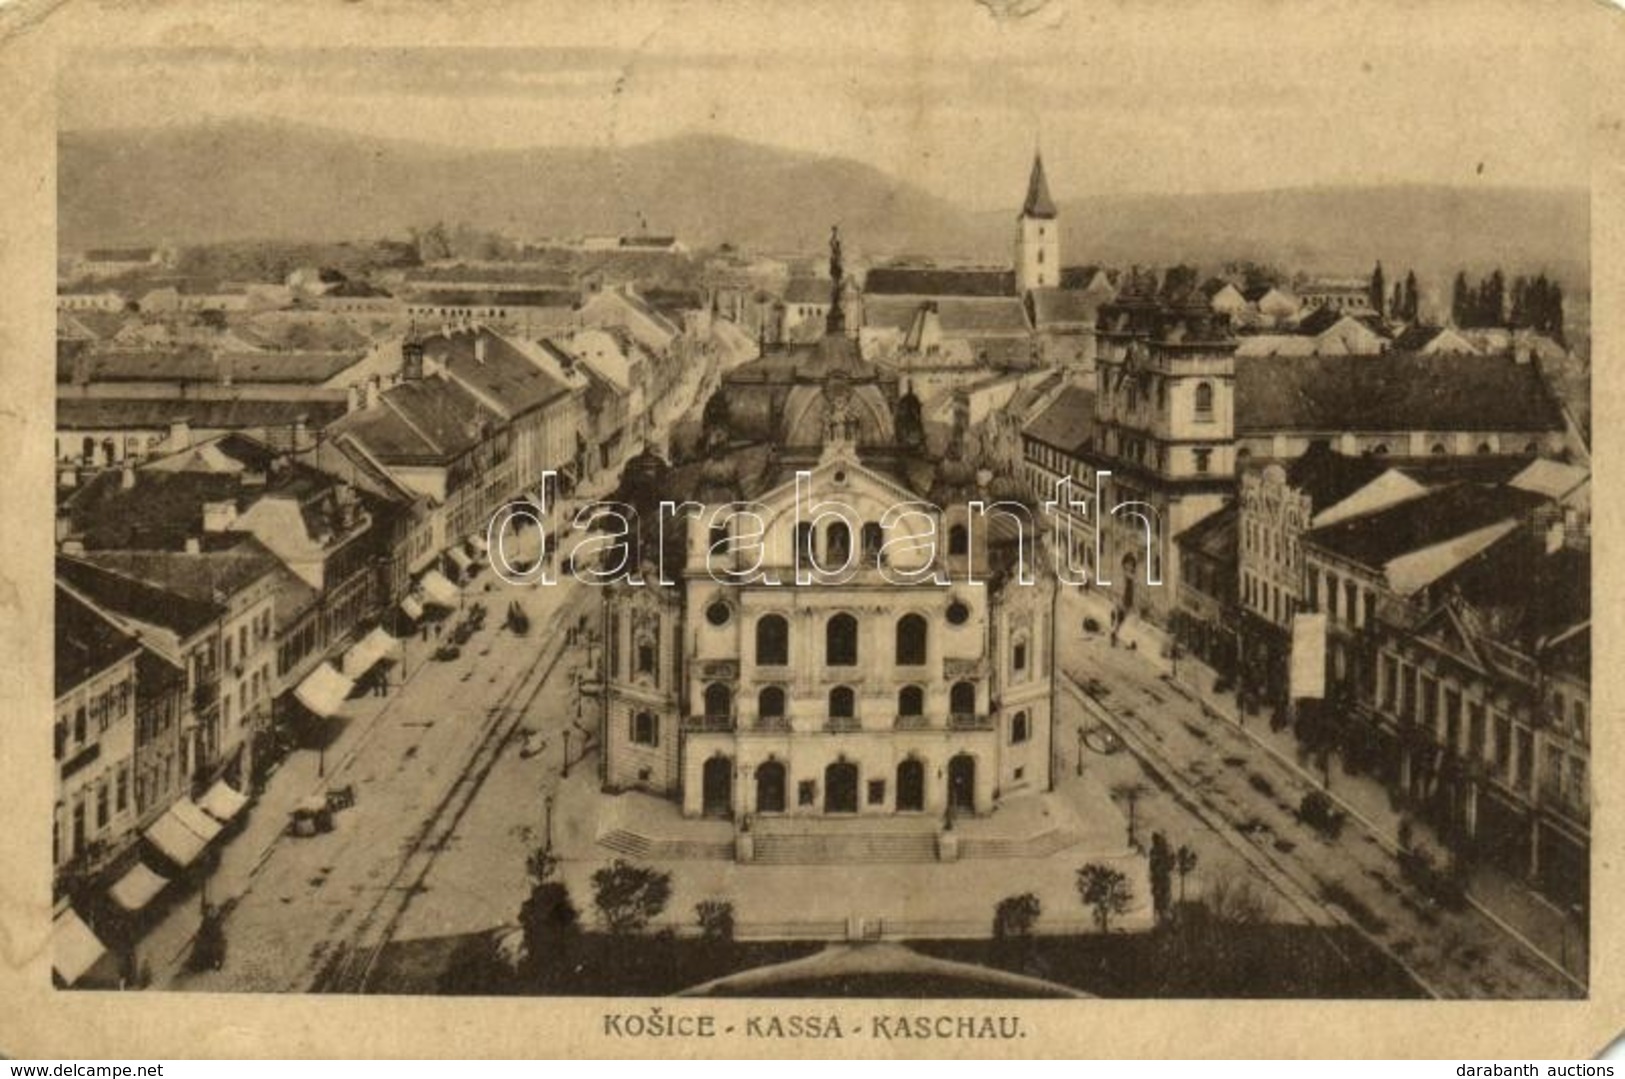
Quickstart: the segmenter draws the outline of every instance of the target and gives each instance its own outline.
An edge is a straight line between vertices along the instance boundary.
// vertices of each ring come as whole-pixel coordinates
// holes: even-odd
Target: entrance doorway
[[[786,807],[786,770],[782,763],[775,761],[767,761],[756,768],[756,813],[783,813]]]
[[[960,754],[950,760],[948,769],[949,803],[951,808],[957,811],[975,812],[975,781],[976,763],[974,758],[967,754]]]
[[[896,787],[897,810],[901,812],[906,811],[924,811],[924,765],[920,760],[911,758],[900,763],[897,770]]]
[[[730,757],[716,756],[706,761],[703,767],[702,800],[702,811],[705,815],[726,817],[731,816],[732,763]]]
[[[858,808],[858,768],[853,762],[835,761],[826,768],[825,779],[825,813],[856,813]]]

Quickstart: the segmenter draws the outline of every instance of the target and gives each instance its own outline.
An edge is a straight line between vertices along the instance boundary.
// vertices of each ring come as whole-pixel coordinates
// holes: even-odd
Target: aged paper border
[[[663,1001],[666,1014],[714,1015],[719,1029],[750,1015],[819,1014],[867,1023],[874,1014],[1020,1015],[1024,1036],[1012,1041],[837,1041],[605,1038],[603,1014],[647,1009],[650,1002],[570,998],[496,999],[57,993],[50,987],[49,770],[51,560],[55,209],[55,67],[59,50],[98,45],[548,44],[555,17],[603,25],[660,15],[654,3],[567,3],[291,0],[260,4],[15,1],[0,11],[0,372],[0,551],[0,792],[0,1054],[15,1058],[384,1057],[692,1057],[1421,1056],[1494,1060],[1593,1056],[1625,1029],[1625,910],[1610,898],[1625,893],[1618,818],[1625,669],[1606,661],[1625,614],[1602,599],[1621,594],[1625,576],[1610,538],[1597,546],[1595,715],[1592,988],[1589,1000],[1557,1003],[1397,1003],[1170,1001],[978,1002]],[[1625,317],[1625,12],[1603,3],[1479,0],[1465,51],[1475,38],[1513,40],[1534,20],[1584,20],[1590,48],[1571,58],[1591,76],[1593,354],[1605,374]],[[1612,470],[1625,383],[1624,374],[1594,382],[1597,533],[1617,533],[1622,509]],[[1324,5],[1328,30],[1358,44],[1363,24],[1401,12],[1417,34],[1459,33],[1465,1]],[[1170,0],[1135,10],[1204,35],[1212,8]],[[1247,41],[1266,49],[1272,2],[1236,0],[1217,10],[1250,15]],[[798,9],[826,9],[830,19],[862,18],[859,0],[799,0]],[[924,27],[977,0],[920,0]],[[734,3],[682,8],[683,19],[726,19]],[[1088,22],[1088,3],[1074,0],[1077,32]],[[1404,121],[1426,128],[1422,114]]]

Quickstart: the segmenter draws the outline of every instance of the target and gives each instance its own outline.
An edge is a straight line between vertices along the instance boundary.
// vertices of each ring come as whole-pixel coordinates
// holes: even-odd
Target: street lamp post
[[[545,823],[545,849],[550,852],[553,847],[553,820],[554,796],[551,792],[544,795]]]
[[[568,778],[571,763],[570,758],[570,739],[571,731],[569,727],[566,727],[563,732],[563,761],[561,775],[562,778]]]
[[[1083,773],[1083,757],[1085,749],[1085,731],[1082,725],[1077,727],[1077,739],[1078,745],[1076,763],[1076,775],[1081,777]]]

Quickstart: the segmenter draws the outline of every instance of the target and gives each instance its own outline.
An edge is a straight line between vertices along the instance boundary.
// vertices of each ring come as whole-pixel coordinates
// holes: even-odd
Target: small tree
[[[1125,802],[1128,811],[1127,832],[1128,844],[1132,847],[1137,847],[1136,828],[1136,810],[1138,801],[1150,793],[1150,788],[1137,780],[1114,785],[1111,790],[1112,797]]]
[[[995,939],[1004,940],[1030,937],[1041,913],[1041,902],[1035,894],[1029,892],[1004,898],[996,906],[993,929]]]
[[[570,954],[577,935],[579,917],[565,885],[558,881],[545,880],[536,883],[520,911],[519,920],[524,946],[520,969],[545,987],[553,985],[560,980],[570,964]]]
[[[1159,920],[1165,919],[1169,912],[1171,897],[1171,877],[1174,864],[1174,856],[1162,832],[1154,832],[1149,855],[1149,869],[1154,911]]]
[[[723,900],[707,899],[695,905],[695,913],[700,929],[702,939],[709,943],[729,943],[733,941],[735,930],[735,915],[733,903]]]
[[[645,866],[634,865],[617,858],[609,867],[596,871],[593,876],[594,902],[609,932],[618,935],[628,935],[640,932],[665,909],[672,892],[671,875]]]
[[[1195,869],[1198,862],[1198,855],[1193,849],[1186,845],[1182,845],[1175,854],[1174,866],[1179,876],[1179,901],[1181,906],[1185,904],[1186,888],[1186,878]]]
[[[1091,909],[1096,925],[1101,933],[1109,932],[1111,918],[1126,912],[1132,899],[1132,891],[1126,876],[1115,868],[1091,862],[1078,870],[1076,885],[1082,903]]]

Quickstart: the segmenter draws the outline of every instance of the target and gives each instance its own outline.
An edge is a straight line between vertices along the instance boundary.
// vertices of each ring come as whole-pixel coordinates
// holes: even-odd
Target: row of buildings
[[[1050,498],[1063,477],[1090,504],[1071,513],[1076,561],[1120,611],[1164,626],[1178,647],[1209,661],[1251,706],[1266,706],[1337,752],[1348,767],[1373,770],[1461,851],[1496,858],[1575,902],[1585,897],[1588,842],[1589,520],[1587,455],[1542,374],[1538,349],[1388,349],[1315,355],[1253,351],[1198,290],[1181,298],[1126,291],[1099,309],[1095,379],[1058,382],[1037,402],[1022,430],[1022,476],[1033,494]],[[1325,649],[1324,704],[1305,705],[1290,681],[1295,652]]]
[[[458,605],[457,582],[476,569],[490,519],[504,504],[541,501],[545,473],[558,475],[547,505],[618,462],[641,439],[646,393],[675,376],[625,362],[618,331],[583,331],[568,343],[530,341],[473,325],[406,339],[368,354],[365,379],[329,407],[304,399],[63,398],[64,410],[135,400],[170,418],[161,438],[133,446],[129,428],[93,468],[74,461],[59,489],[57,537],[56,801],[53,854],[63,932],[92,934],[124,956],[171,881],[195,871],[273,766],[293,744],[323,738],[324,724],[359,687],[375,686],[400,655],[400,639],[435,608]],[[202,425],[183,417],[204,404],[239,409],[272,405],[300,411],[270,438],[250,424]],[[65,983],[91,975],[88,968],[57,970]]]

